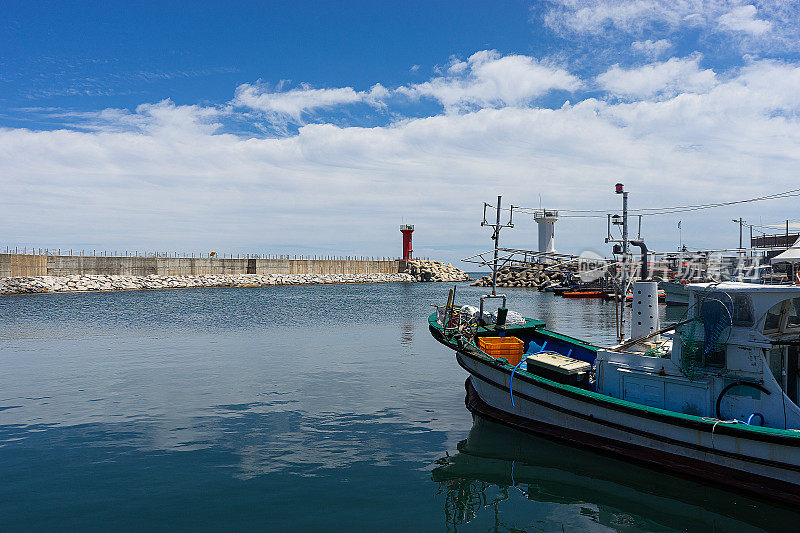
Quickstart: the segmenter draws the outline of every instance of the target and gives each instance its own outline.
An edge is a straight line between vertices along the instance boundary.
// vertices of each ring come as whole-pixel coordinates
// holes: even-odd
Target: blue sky
[[[415,247],[418,253],[453,261],[490,245],[479,225],[482,203],[503,194],[506,202],[529,207],[544,203],[559,209],[616,208],[611,186],[621,180],[631,189],[633,206],[653,207],[733,200],[796,188],[800,154],[800,38],[798,9],[793,2],[610,0],[544,2],[471,3],[467,2],[348,3],[84,3],[4,2],[0,20],[0,185],[6,192],[0,216],[0,242],[4,245],[96,249],[224,250],[231,252],[397,255],[400,220],[417,224]],[[795,199],[697,213],[648,218],[644,227],[652,248],[671,249],[677,244],[676,221],[683,218],[684,240],[698,247],[734,246],[739,236],[731,217],[765,225],[799,217]],[[562,251],[604,250],[602,221],[564,218],[557,226],[557,245]],[[506,235],[510,246],[535,246],[535,223],[526,219]]]
[[[84,110],[118,107],[134,108],[141,103],[170,99],[176,104],[217,103],[229,100],[235,86],[260,80],[275,85],[284,80],[290,87],[304,82],[316,87],[342,87],[368,88],[378,82],[390,86],[426,80],[435,66],[445,63],[451,55],[468,56],[481,48],[510,52],[538,49],[545,50],[551,43],[527,22],[532,12],[528,2],[512,2],[481,11],[480,4],[410,2],[399,7],[383,2],[240,2],[234,9],[222,2],[170,3],[153,2],[132,7],[126,3],[86,3],[79,9],[61,2],[47,3],[21,2],[6,12],[2,39],[3,61],[7,71],[3,110],[13,117],[15,109],[31,107],[33,103]]]

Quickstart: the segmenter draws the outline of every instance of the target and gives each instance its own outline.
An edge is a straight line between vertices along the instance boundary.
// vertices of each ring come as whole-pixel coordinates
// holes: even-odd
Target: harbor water
[[[790,509],[654,471],[589,451],[531,436],[472,416],[464,407],[464,373],[451,352],[431,338],[426,325],[433,303],[444,303],[451,284],[391,283],[194,289],[0,296],[0,518],[3,531],[58,530],[178,530],[591,531],[721,531],[796,530],[800,516]],[[509,308],[548,322],[548,327],[595,343],[609,344],[614,338],[614,305],[600,300],[568,300],[533,290],[506,288]],[[487,289],[458,284],[457,303],[474,303]]]

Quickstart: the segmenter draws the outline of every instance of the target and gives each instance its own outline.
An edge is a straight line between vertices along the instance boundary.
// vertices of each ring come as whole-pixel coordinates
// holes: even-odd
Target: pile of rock
[[[497,281],[497,287],[521,287],[536,288],[539,290],[543,290],[553,285],[557,285],[566,279],[565,275],[560,272],[547,271],[544,265],[534,265],[526,268],[510,267],[505,267],[498,270]],[[492,284],[492,274],[481,278],[471,285],[473,286],[490,287]]]
[[[407,273],[345,274],[303,274],[289,275],[271,274],[267,275],[245,274],[189,276],[168,276],[152,275],[148,276],[88,275],[59,277],[49,276],[0,278],[0,294],[6,294],[127,290],[201,287],[290,285],[299,284],[373,283],[378,282],[413,282],[417,279]]]
[[[414,277],[416,281],[423,282],[451,282],[470,281],[468,274],[449,263],[445,264],[441,262],[429,260],[412,260],[407,262],[405,272]]]

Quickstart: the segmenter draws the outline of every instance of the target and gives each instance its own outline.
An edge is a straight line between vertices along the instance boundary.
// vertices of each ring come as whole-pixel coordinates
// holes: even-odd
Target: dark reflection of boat
[[[457,454],[443,458],[432,472],[432,477],[445,495],[445,515],[449,526],[468,523],[482,513],[492,513],[499,525],[510,487],[515,487],[533,501],[566,504],[596,505],[598,510],[593,518],[601,524],[616,528],[621,524],[647,530],[670,528],[689,531],[797,530],[800,516],[787,508],[665,474],[583,449],[576,448],[512,429],[475,415],[473,426],[467,438],[459,443]]]

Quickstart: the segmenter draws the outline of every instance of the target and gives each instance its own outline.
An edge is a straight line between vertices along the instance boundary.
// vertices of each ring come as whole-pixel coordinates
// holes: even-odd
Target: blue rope
[[[512,372],[509,384],[510,395],[511,397],[511,402],[512,406],[515,406],[513,395],[513,381],[514,375],[516,371],[522,364],[526,362],[526,359],[523,359],[520,363],[516,365],[512,371]]]
[[[753,425],[752,422],[754,417],[758,416],[760,419],[759,426],[762,426],[764,422],[764,418],[762,414],[758,413],[753,413],[748,417],[747,421],[747,425]]]
[[[511,400],[512,406],[515,406],[513,395],[513,381],[514,375],[517,370],[522,364],[526,362],[526,357],[524,357],[514,368],[512,371],[509,383],[509,389]],[[536,352],[527,352],[523,355],[529,354],[539,353],[543,352],[546,346],[547,342],[546,340],[541,347],[537,344],[532,341],[531,340],[531,344],[540,349]]]

